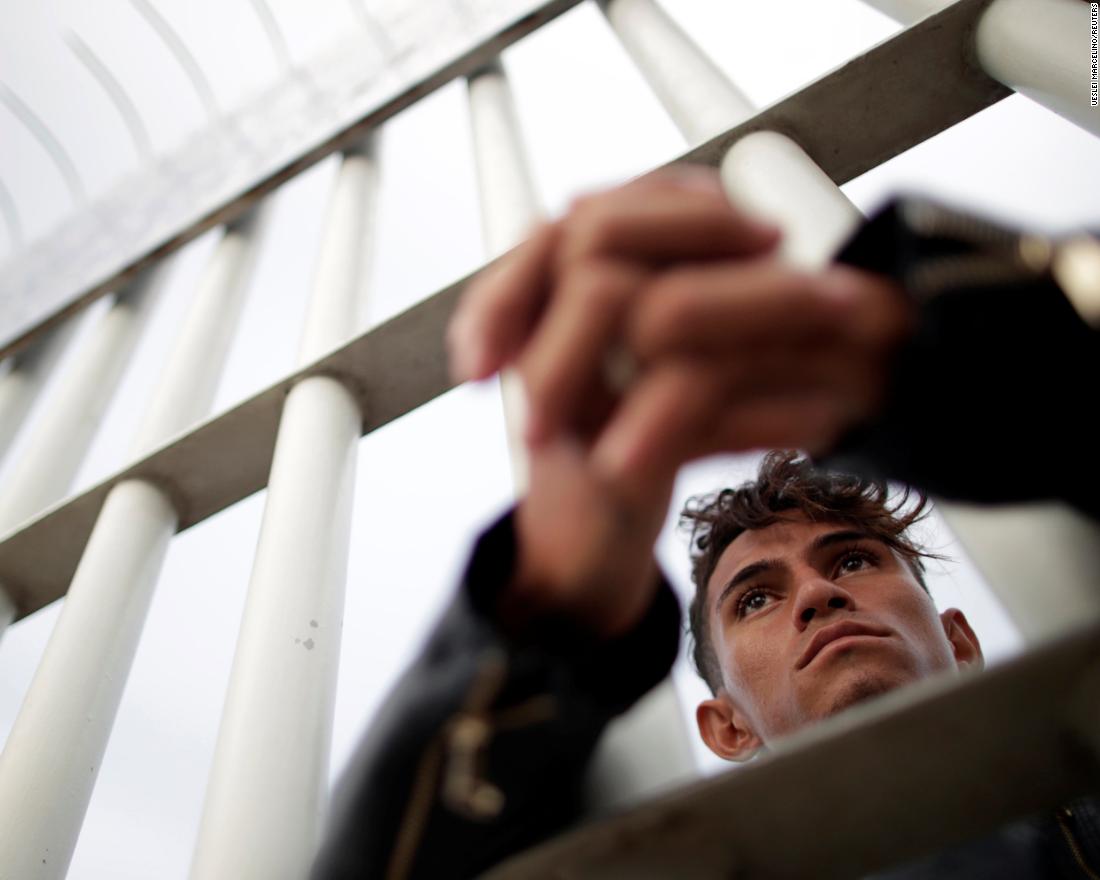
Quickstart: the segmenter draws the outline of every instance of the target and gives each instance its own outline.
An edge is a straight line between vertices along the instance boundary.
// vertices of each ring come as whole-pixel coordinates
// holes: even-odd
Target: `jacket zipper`
[[[408,876],[431,811],[446,746],[452,738],[454,728],[452,724],[434,739],[420,761],[385,876],[387,880],[403,880]],[[457,717],[461,719],[471,714],[484,712],[496,697],[505,681],[507,666],[502,652],[491,650],[480,665]]]
[[[397,835],[385,876],[386,880],[403,880],[407,877],[425,826],[431,808],[435,786],[434,782],[442,762],[443,746],[441,739],[437,737],[422,757],[418,767],[412,790]]]
[[[1069,821],[1074,815],[1068,807],[1062,807],[1057,810],[1055,814],[1060,828],[1068,846],[1079,868],[1089,880],[1100,880],[1100,876],[1086,862],[1079,843],[1069,825]]]

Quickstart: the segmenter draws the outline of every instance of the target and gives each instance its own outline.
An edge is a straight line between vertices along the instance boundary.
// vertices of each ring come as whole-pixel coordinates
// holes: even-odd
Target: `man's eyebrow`
[[[717,611],[730,593],[738,586],[766,572],[781,567],[782,563],[777,560],[769,560],[765,559],[751,564],[738,571],[724,586],[715,603],[714,607]]]
[[[868,540],[886,544],[883,539],[866,531],[853,529],[848,529],[828,533],[817,538],[811,543],[811,550],[815,551],[823,549],[836,544],[845,543],[861,540]]]
[[[774,559],[766,559],[751,564],[738,571],[725,585],[715,601],[714,609],[717,611],[730,593],[742,584],[764,573],[782,567],[782,562]],[[863,530],[853,529],[844,529],[819,536],[810,545],[812,551],[818,551],[833,545],[862,540],[869,540],[884,544],[883,539]]]

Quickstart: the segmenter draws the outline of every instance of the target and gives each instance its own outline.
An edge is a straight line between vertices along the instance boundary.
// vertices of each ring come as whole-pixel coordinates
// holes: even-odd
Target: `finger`
[[[851,344],[881,351],[893,350],[914,331],[917,321],[917,309],[913,300],[895,280],[876,273],[865,272],[838,265],[827,270],[830,281],[839,287],[847,286],[853,305],[850,311],[850,320],[844,323],[846,335]]]
[[[852,401],[853,412],[868,410],[875,396],[874,391],[881,383],[883,371],[873,354],[861,348],[844,345],[767,345],[758,347],[744,348],[712,357],[691,359],[712,376],[714,382],[720,384],[723,407],[734,407],[766,397],[779,397],[823,391],[835,393]]]
[[[684,162],[678,162],[648,172],[630,181],[627,186],[642,188],[667,188],[694,189],[704,192],[716,193],[726,196],[726,191],[718,169],[706,165]]]
[[[852,423],[847,400],[833,392],[822,390],[779,397],[771,396],[731,408],[724,413],[716,433],[716,444],[726,451],[739,452],[757,449],[792,448],[802,449],[816,455],[829,450]]]
[[[485,378],[506,364],[524,344],[546,301],[551,260],[559,235],[558,224],[547,223],[538,227],[528,239],[477,276],[467,288],[448,327],[446,338],[452,376],[458,381]]]
[[[626,395],[593,449],[593,465],[606,480],[627,493],[632,485],[645,492],[650,483],[666,481],[684,462],[703,454],[712,447],[721,412],[721,390],[712,373],[687,360],[664,365],[643,376]]]
[[[867,292],[863,273],[808,273],[790,269],[773,260],[763,259],[746,262],[729,262],[672,270],[657,277],[641,294],[632,314],[627,331],[629,347],[644,361],[672,355],[715,354],[743,347],[777,343],[800,344],[841,339],[851,334],[849,327]]]
[[[774,248],[780,237],[779,230],[735,209],[720,188],[709,190],[692,187],[636,184],[578,200],[564,220],[558,266],[599,256],[641,261],[650,266],[678,260],[703,260],[736,257],[760,253]]]
[[[555,285],[552,301],[519,361],[519,370],[528,392],[527,442],[536,445],[568,423],[590,403],[592,387],[600,395],[603,382],[603,360],[621,333],[624,312],[635,291],[645,282],[646,274],[635,265],[606,262],[577,265]]]
[[[629,392],[595,446],[594,461],[607,478],[621,484],[667,475],[688,461],[713,453],[788,446],[819,450],[829,444],[867,412],[874,382],[849,358],[832,354],[803,360],[800,365],[777,371],[746,369],[743,360],[728,365],[700,360],[685,360],[654,368]]]

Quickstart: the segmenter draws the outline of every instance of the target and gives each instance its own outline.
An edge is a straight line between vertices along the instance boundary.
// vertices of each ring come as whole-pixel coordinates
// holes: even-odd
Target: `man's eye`
[[[857,572],[869,567],[876,561],[875,557],[871,554],[864,551],[851,551],[844,554],[840,559],[838,563],[837,569],[839,573],[845,574]]]
[[[747,592],[741,597],[737,605],[737,616],[740,618],[759,610],[766,606],[768,598],[767,593],[759,589],[755,589]]]

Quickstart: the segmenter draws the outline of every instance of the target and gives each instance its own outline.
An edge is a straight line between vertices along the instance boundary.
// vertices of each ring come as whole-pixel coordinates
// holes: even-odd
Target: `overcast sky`
[[[262,492],[174,539],[69,876],[80,880],[186,876],[265,497]],[[333,777],[451,589],[473,534],[509,502],[510,488],[498,391],[493,383],[460,388],[361,441],[333,752]],[[0,31],[0,77],[54,127],[93,196],[117,184],[138,161],[117,116],[59,39],[62,27],[74,28],[101,53],[139,105],[158,150],[171,150],[203,119],[183,78],[126,1],[30,3],[2,0],[5,26]],[[686,146],[592,7],[584,4],[506,53],[539,189],[549,211],[558,212],[575,192],[622,180],[675,156]],[[898,189],[916,189],[1048,228],[1098,221],[1100,142],[1025,99],[1013,97],[845,186],[845,191],[864,211]],[[367,323],[392,315],[480,264],[482,249],[464,85],[455,82],[385,125],[381,142],[382,188]],[[896,25],[854,0],[793,0],[784,4],[667,0],[667,7],[757,103],[767,104],[894,32]],[[242,326],[217,397],[222,410],[290,370],[335,164],[330,158],[278,191],[275,222],[257,268]],[[158,5],[196,52],[226,105],[241,100],[276,74],[274,59],[247,0],[162,0]],[[173,278],[76,482],[85,487],[116,469],[153,385],[161,358],[217,238],[212,233],[193,243],[177,258]],[[46,234],[72,207],[54,169],[5,109],[0,107],[0,176],[18,204],[29,238]],[[936,600],[966,610],[994,662],[1018,649],[1019,639],[959,547],[942,527],[932,524],[929,541],[958,561],[933,571]],[[57,603],[14,626],[0,641],[0,740],[8,733],[59,609]],[[350,15],[345,0],[270,0],[298,60],[305,62],[341,33]],[[685,470],[675,500],[749,476],[754,458],[711,460]],[[667,527],[658,553],[679,588],[688,590],[685,539]],[[675,675],[688,718],[701,687],[681,662]],[[21,455],[18,443],[0,469],[0,488]]]

